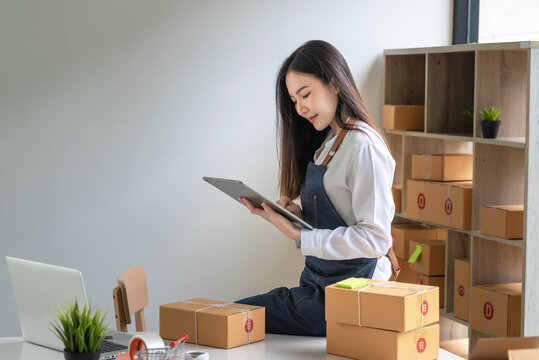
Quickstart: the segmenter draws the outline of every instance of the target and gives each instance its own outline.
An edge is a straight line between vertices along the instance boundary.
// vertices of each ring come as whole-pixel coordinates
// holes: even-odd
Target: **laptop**
[[[82,276],[79,270],[42,263],[11,257],[6,257],[7,265],[19,317],[20,326],[24,340],[31,343],[62,351],[64,347],[60,339],[50,330],[52,321],[55,321],[58,307],[67,305],[69,301],[73,303],[76,299],[81,306],[88,304]],[[101,359],[114,359],[117,353],[127,351],[132,334],[115,331],[109,331],[101,349]]]

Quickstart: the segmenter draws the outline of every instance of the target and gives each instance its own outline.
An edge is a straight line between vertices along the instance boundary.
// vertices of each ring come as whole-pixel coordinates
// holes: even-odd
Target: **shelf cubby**
[[[482,137],[479,120],[481,119],[480,110],[484,107],[497,107],[501,109],[501,122],[498,134],[498,139],[511,138],[524,138],[526,133],[526,112],[528,71],[527,66],[527,52],[523,50],[486,50],[477,52],[477,68],[476,77],[477,87],[476,92],[475,131],[476,137]]]
[[[524,149],[519,148],[499,146],[481,143],[475,143],[475,150],[474,173],[474,187],[472,203],[472,229],[476,231],[480,231],[481,209],[482,206],[496,205],[509,205],[524,204],[525,172],[525,162]]]
[[[409,55],[401,55],[387,56],[385,63],[385,104],[398,105],[424,105],[425,97],[425,54],[411,54]]]
[[[461,114],[464,109],[474,105],[474,74],[475,54],[472,50],[468,52],[434,53],[426,55],[428,59],[427,92],[427,128],[427,133],[433,133],[473,137],[473,120]]]
[[[471,285],[496,284],[518,282],[522,282],[522,248],[508,245],[498,242],[492,241],[481,236],[473,236],[472,240],[471,277]]]

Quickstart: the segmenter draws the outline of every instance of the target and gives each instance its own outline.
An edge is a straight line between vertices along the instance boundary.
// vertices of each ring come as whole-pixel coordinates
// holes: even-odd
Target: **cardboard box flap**
[[[489,206],[485,206],[485,207],[507,211],[523,211],[524,209],[524,205],[487,205]]]
[[[443,183],[450,186],[455,187],[466,189],[471,189],[473,184],[473,182],[471,181],[463,181],[459,182],[451,182]]]
[[[506,295],[513,296],[520,295],[522,291],[522,283],[507,283],[505,284],[501,284],[483,285],[479,285],[477,286],[486,290]]]
[[[520,337],[512,337],[510,338],[482,338],[478,340],[469,358],[471,360],[504,360],[508,359],[508,350],[513,349],[528,349],[539,348],[539,337],[530,337],[526,338]]]

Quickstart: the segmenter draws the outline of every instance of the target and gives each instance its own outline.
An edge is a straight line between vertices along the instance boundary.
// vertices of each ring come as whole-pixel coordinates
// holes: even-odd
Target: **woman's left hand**
[[[252,213],[260,216],[267,220],[271,223],[280,231],[289,238],[293,240],[301,240],[301,233],[300,229],[287,219],[278,213],[274,211],[271,207],[264,203],[261,204],[263,209],[257,208],[247,199],[243,198],[240,198],[241,203],[249,209]]]

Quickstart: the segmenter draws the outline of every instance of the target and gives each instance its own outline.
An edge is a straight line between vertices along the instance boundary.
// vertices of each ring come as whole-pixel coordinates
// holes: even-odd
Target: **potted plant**
[[[98,360],[100,356],[100,351],[101,345],[106,335],[108,324],[105,324],[105,315],[102,315],[100,309],[88,304],[80,308],[76,299],[74,304],[70,303],[65,307],[57,308],[57,319],[51,323],[53,332],[64,343],[64,358],[67,360]]]
[[[483,118],[480,122],[482,130],[483,136],[485,138],[496,138],[501,121],[500,118],[500,109],[495,107],[482,107],[481,114]]]

